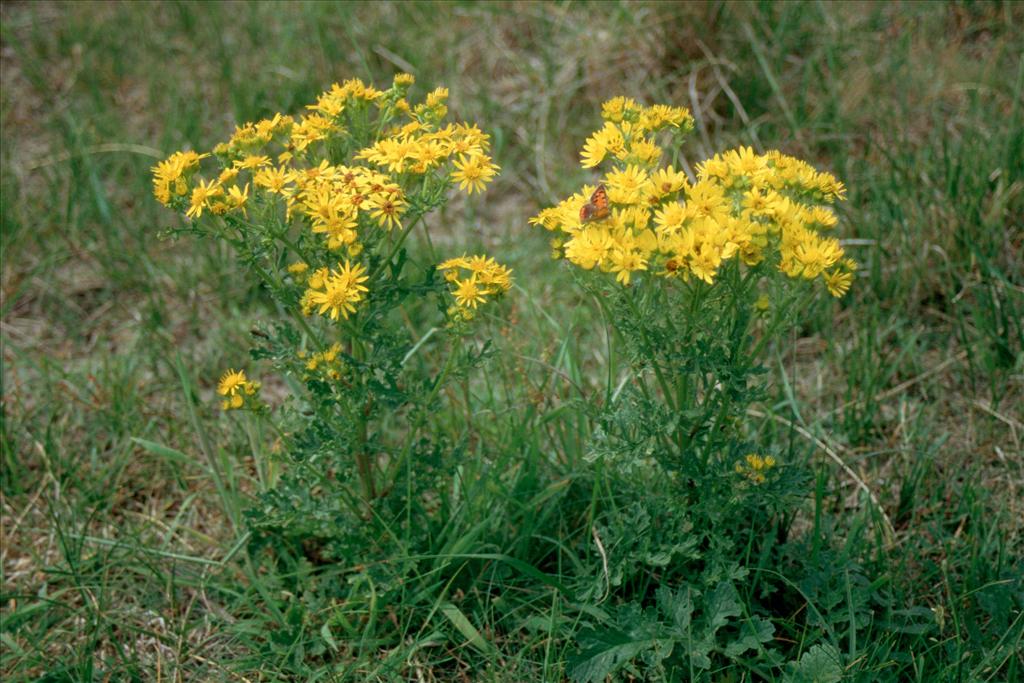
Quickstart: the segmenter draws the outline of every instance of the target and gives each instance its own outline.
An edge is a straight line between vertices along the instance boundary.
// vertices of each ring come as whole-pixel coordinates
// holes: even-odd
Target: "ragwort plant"
[[[583,167],[612,166],[600,181],[532,220],[556,234],[554,253],[577,267],[577,281],[595,300],[630,368],[619,381],[611,364],[603,397],[577,405],[592,423],[587,453],[594,479],[591,500],[543,495],[566,522],[586,527],[596,544],[570,545],[507,562],[527,577],[562,564],[562,553],[600,554],[599,570],[573,557],[579,577],[544,581],[559,588],[566,613],[578,613],[556,633],[579,647],[566,669],[577,680],[599,681],[620,668],[653,679],[702,678],[723,667],[801,676],[831,675],[843,665],[831,616],[816,609],[796,625],[779,620],[810,599],[842,613],[855,634],[865,617],[868,595],[858,569],[823,553],[808,564],[784,537],[807,478],[774,443],[760,443],[747,411],[767,395],[762,355],[823,286],[835,297],[847,292],[857,266],[827,232],[837,223],[831,205],[845,194],[839,181],[779,152],[758,155],[743,147],[700,163],[695,183],[663,158],[658,136],[672,139],[674,158],[692,123],[687,110],[615,98],[603,107],[604,125],[585,143]],[[451,188],[480,192],[498,171],[488,155],[488,138],[476,125],[444,124],[446,90],[437,89],[415,106],[405,99],[413,78],[401,74],[385,92],[354,80],[325,92],[301,118],[280,115],[242,127],[209,154],[179,151],[154,169],[154,195],[189,219],[182,232],[226,241],[272,297],[282,316],[253,330],[255,371],[284,381],[288,398],[265,401],[253,369],[227,370],[216,385],[220,408],[241,420],[251,444],[258,490],[247,514],[250,557],[276,568],[260,580],[293,597],[277,604],[266,587],[259,589],[272,623],[263,620],[256,648],[296,672],[343,650],[332,633],[342,633],[346,651],[392,651],[413,632],[425,633],[438,610],[483,653],[491,652],[463,612],[443,599],[461,573],[450,561],[472,551],[473,536],[435,543],[453,523],[465,443],[430,424],[444,386],[485,359],[490,347],[472,338],[481,309],[510,289],[511,272],[487,256],[457,256],[437,263],[426,231],[427,263],[406,248],[410,233],[447,202]],[[418,338],[411,321],[434,320],[439,324]],[[396,629],[388,636],[377,626],[385,609]],[[802,643],[796,650],[772,648],[781,639]],[[515,617],[494,599],[486,610]],[[793,580],[781,572],[788,561],[800,575]],[[408,665],[398,654],[391,675]],[[350,567],[317,574],[315,567]]]
[[[253,444],[258,496],[247,517],[255,542],[294,542],[305,555],[319,562],[354,557],[353,548],[380,547],[382,533],[404,513],[404,527],[412,524],[409,499],[429,490],[444,466],[437,455],[457,448],[457,444],[435,444],[427,424],[443,387],[485,357],[488,347],[471,339],[480,311],[511,288],[511,271],[488,256],[459,256],[434,264],[411,259],[405,246],[410,235],[430,213],[445,205],[454,186],[470,194],[481,192],[499,171],[488,154],[490,137],[473,124],[445,122],[447,90],[439,87],[415,105],[406,98],[414,77],[401,73],[385,91],[352,79],[325,92],[300,116],[280,115],[238,127],[230,139],[207,153],[177,152],[152,169],[156,199],[188,217],[183,232],[227,242],[283,313],[279,320],[253,330],[252,358],[286,384],[288,397],[270,406],[245,370],[227,369],[217,385],[221,408],[240,417]],[[436,326],[417,340],[410,331],[412,320],[435,320]],[[445,360],[427,361],[420,356],[446,346]],[[274,443],[268,454],[259,444],[265,439]]]
[[[789,521],[809,479],[795,463],[785,466],[778,444],[760,443],[748,410],[768,396],[763,354],[821,290],[840,298],[850,287],[857,267],[830,232],[838,222],[832,204],[844,198],[844,186],[831,175],[774,150],[760,155],[746,146],[717,155],[697,165],[695,183],[679,168],[679,145],[693,125],[688,110],[661,105],[646,106],[619,96],[603,104],[603,125],[587,139],[580,156],[583,169],[606,168],[603,178],[530,220],[554,233],[553,254],[576,267],[578,282],[593,298],[625,354],[630,371],[618,382],[610,369],[603,402],[585,405],[595,423],[587,458],[610,471],[626,507],[610,511],[595,530],[609,591],[617,593],[615,607],[583,631],[569,672],[577,680],[600,681],[620,667],[641,667],[652,678],[699,678],[720,667],[741,664],[760,674],[801,654],[771,651],[778,616],[798,609],[806,595],[786,597],[788,579],[777,572],[793,549],[784,545]],[[789,675],[814,675],[815,667],[841,672],[839,654],[829,638],[817,644],[812,656],[792,662]],[[845,593],[833,585],[820,604],[857,594],[856,604],[838,601],[863,618],[866,593],[854,567]],[[818,630],[828,625],[818,613],[804,620]],[[805,579],[815,572],[799,559],[796,570]],[[827,568],[810,583],[829,584]],[[667,165],[661,139],[673,144]],[[790,637],[799,642],[808,637],[798,629]]]

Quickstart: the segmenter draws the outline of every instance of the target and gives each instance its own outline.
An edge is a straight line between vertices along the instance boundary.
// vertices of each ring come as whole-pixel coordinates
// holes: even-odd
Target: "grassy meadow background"
[[[578,148],[598,122],[601,102],[618,94],[690,107],[698,125],[684,156],[689,165],[738,143],[781,150],[835,173],[850,189],[837,232],[863,269],[846,299],[815,302],[797,332],[770,352],[779,395],[764,428],[805,448],[818,475],[813,500],[795,527],[824,526],[841,554],[856,559],[887,594],[931,625],[899,636],[917,659],[894,666],[884,638],[855,644],[850,680],[1021,680],[1024,592],[1024,6],[1013,3],[712,3],[276,4],[2,3],[2,77],[2,315],[0,675],[6,680],[302,680],[289,657],[260,648],[260,605],[288,588],[243,571],[240,527],[219,496],[200,453],[209,448],[230,455],[241,495],[247,491],[246,435],[217,411],[212,390],[222,369],[245,364],[251,324],[275,315],[272,304],[219,244],[157,237],[179,219],[151,198],[149,168],[173,150],[211,148],[243,121],[300,110],[333,82],[356,76],[385,85],[398,70],[417,76],[416,95],[442,84],[450,88],[452,117],[476,122],[491,135],[501,174],[481,199],[457,200],[431,225],[439,252],[486,249],[516,270],[507,323],[493,328],[505,359],[488,370],[474,397],[451,396],[454,406],[477,406],[472,444],[512,469],[522,453],[570,450],[581,441],[560,434],[535,444],[510,416],[527,403],[541,417],[571,409],[571,383],[601,384],[593,372],[605,350],[599,319],[526,219],[590,179],[578,166]],[[410,680],[559,680],[565,648],[541,630],[480,654],[439,614],[440,648],[406,656]],[[351,667],[320,679],[400,680],[370,648],[350,654]],[[867,484],[896,529],[885,543],[880,516],[853,478]]]

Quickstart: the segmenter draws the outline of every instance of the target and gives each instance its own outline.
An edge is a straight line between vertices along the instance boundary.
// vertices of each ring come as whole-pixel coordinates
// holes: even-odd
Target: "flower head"
[[[490,182],[499,170],[498,166],[492,163],[491,158],[484,154],[471,154],[467,156],[461,156],[454,163],[456,170],[451,173],[452,181],[458,183],[461,190],[465,190],[470,195],[475,191],[482,192],[485,188],[486,184]]]
[[[365,268],[360,264],[352,265],[347,259],[344,264],[339,264],[339,268],[310,278],[307,295],[310,308],[317,308],[320,315],[327,315],[334,321],[340,317],[346,319],[357,310],[355,304],[360,303],[368,289],[362,284],[369,278],[365,274]]]
[[[217,393],[223,397],[221,404],[222,410],[240,409],[248,402],[252,402],[260,387],[260,383],[248,380],[243,370],[236,371],[228,369],[221,377],[218,383]]]

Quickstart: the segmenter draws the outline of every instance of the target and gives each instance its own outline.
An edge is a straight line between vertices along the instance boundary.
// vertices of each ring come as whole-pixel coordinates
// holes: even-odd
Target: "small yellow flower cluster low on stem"
[[[259,406],[258,393],[261,386],[259,382],[248,380],[244,370],[236,371],[229,369],[222,376],[218,384],[217,393],[222,396],[221,406],[222,410],[232,410],[246,408],[254,408]]]
[[[742,475],[755,484],[762,484],[766,481],[768,472],[775,467],[776,461],[774,457],[770,456],[762,456],[758,454],[748,454],[743,461],[736,464],[734,469],[736,473]]]
[[[775,151],[759,155],[746,146],[720,154],[698,165],[695,183],[672,165],[660,165],[664,150],[655,142],[658,132],[668,129],[683,133],[693,125],[687,110],[659,105],[645,107],[626,97],[607,101],[603,109],[604,125],[586,141],[581,154],[583,168],[591,168],[610,160],[612,167],[597,186],[587,186],[556,206],[544,210],[530,222],[565,235],[560,245],[567,261],[587,270],[596,268],[615,274],[618,281],[627,286],[638,272],[649,271],[661,277],[686,280],[694,278],[713,284],[724,261],[737,258],[750,267],[770,258],[784,274],[794,278],[822,278],[832,295],[842,296],[849,288],[857,264],[846,258],[837,239],[821,234],[837,224],[831,203],[844,197],[845,189],[832,175],[816,171],[809,164]]]
[[[315,309],[322,315],[327,315],[333,320],[337,320],[339,315],[346,320],[356,310],[355,305],[361,301],[368,290],[364,283],[368,278],[364,267],[360,264],[353,265],[347,260],[335,269],[321,268],[311,276],[302,303],[304,313],[308,314]]]
[[[453,319],[469,320],[474,316],[477,306],[503,294],[511,288],[512,281],[510,270],[496,262],[493,258],[482,255],[468,257],[464,256],[450,259],[438,265],[438,269],[443,273],[445,278],[451,285],[451,292],[455,305],[448,312]]]

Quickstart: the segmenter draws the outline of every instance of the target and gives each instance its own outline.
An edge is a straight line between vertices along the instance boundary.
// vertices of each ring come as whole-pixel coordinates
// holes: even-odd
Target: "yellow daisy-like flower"
[[[641,107],[634,99],[621,96],[617,96],[605,102],[602,107],[602,116],[606,121],[619,122],[631,115],[635,115],[640,111]]]
[[[590,270],[604,262],[615,245],[611,237],[606,229],[598,226],[590,226],[577,234],[564,245],[566,258],[571,262],[586,270]]]
[[[234,162],[234,166],[239,169],[251,170],[271,165],[271,161],[269,157],[261,155],[246,155],[248,156]]]
[[[253,181],[256,186],[262,187],[270,192],[278,194],[283,194],[286,188],[293,180],[291,172],[282,167],[276,168],[263,168],[256,172],[253,177]]]
[[[640,203],[643,199],[641,190],[648,180],[648,173],[638,166],[630,164],[624,169],[614,171],[608,174],[606,181],[609,199],[612,203],[628,205]]]
[[[650,178],[651,185],[655,193],[660,197],[664,197],[671,194],[677,193],[687,187],[688,181],[686,174],[682,171],[676,171],[672,165],[661,169],[653,173]]]
[[[218,383],[217,393],[225,398],[221,402],[222,410],[241,409],[246,401],[246,397],[254,396],[259,389],[261,383],[247,380],[244,370],[235,371],[230,369],[223,374]]]
[[[319,278],[315,285],[311,277],[308,302],[311,308],[317,308],[320,315],[326,315],[336,321],[340,316],[345,319],[356,311],[355,304],[359,303],[368,289],[362,283],[369,279],[365,274],[365,268],[360,264],[352,265],[347,261],[336,271],[331,271]]]
[[[602,143],[592,135],[585,143],[581,153],[581,166],[584,168],[592,168],[598,166],[603,160],[607,154],[607,150]]]
[[[236,185],[231,186],[226,194],[225,201],[230,209],[240,209],[244,215],[246,213],[245,206],[249,197],[249,184],[246,184],[244,188],[240,188]]]
[[[453,257],[438,265],[438,270],[442,271],[444,277],[452,286],[451,293],[455,301],[457,310],[463,313],[476,308],[478,304],[485,303],[488,297],[500,296],[509,290],[512,284],[511,270],[500,264],[494,258],[483,255]],[[464,321],[473,316],[460,315]],[[464,277],[463,272],[469,275]]]
[[[616,274],[616,280],[624,285],[629,285],[632,273],[648,269],[646,260],[639,251],[631,249],[624,250],[620,249],[613,249],[608,257],[609,265],[609,271]]]
[[[657,145],[651,141],[646,139],[641,139],[633,141],[629,148],[629,153],[628,158],[633,160],[642,165],[650,167],[656,165],[662,154],[662,149]]]
[[[415,82],[415,77],[410,74],[402,72],[395,75],[393,79],[393,85],[397,88],[410,88]]]
[[[190,207],[186,212],[186,216],[193,219],[201,217],[204,209],[211,207],[211,200],[223,194],[223,191],[216,181],[209,181],[207,184],[200,180],[199,184],[193,189],[190,202]]]
[[[473,154],[468,156],[461,156],[454,163],[456,170],[451,173],[451,180],[459,184],[459,189],[471,194],[475,191],[480,192],[485,189],[486,184],[490,182],[497,173],[499,169],[486,154]]]
[[[453,294],[458,305],[462,307],[466,307],[475,309],[479,303],[484,303],[486,300],[484,293],[478,285],[475,274],[463,280],[456,280]]]
[[[395,227],[401,227],[400,219],[406,207],[406,205],[400,194],[396,193],[392,194],[382,194],[371,199],[369,204],[371,217],[375,219],[380,226],[389,230]]]
[[[833,297],[840,298],[846,294],[852,284],[854,276],[853,273],[840,270],[827,272],[822,275],[824,281],[829,292]]]
[[[795,259],[801,265],[801,273],[804,278],[813,279],[837,262],[842,255],[842,250],[836,240],[818,238],[814,235],[809,235],[807,240],[797,246],[794,252]]]

